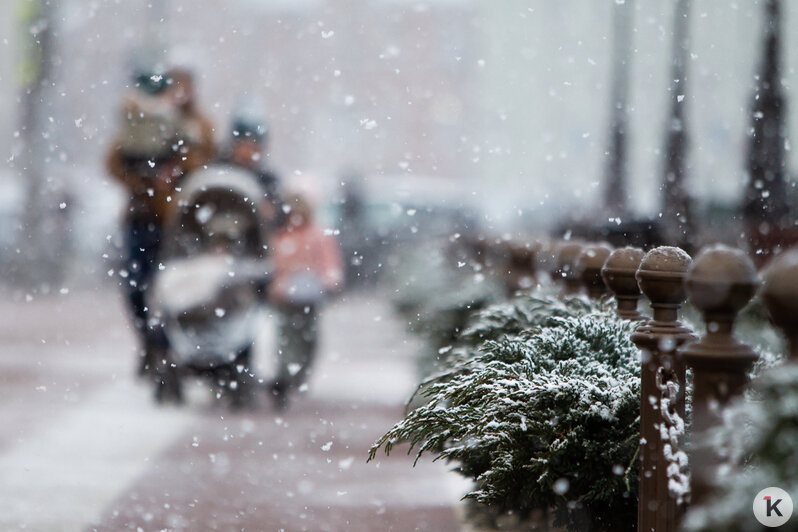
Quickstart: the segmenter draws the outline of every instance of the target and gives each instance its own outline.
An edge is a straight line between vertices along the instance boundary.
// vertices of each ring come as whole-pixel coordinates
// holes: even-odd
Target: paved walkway
[[[369,445],[401,415],[403,403],[413,386],[413,347],[387,305],[377,297],[351,296],[329,307],[322,320],[323,343],[311,385],[286,412],[277,414],[268,407],[236,414],[214,403],[201,383],[191,387],[187,406],[158,408],[151,400],[151,389],[133,378],[132,338],[119,300],[111,288],[94,293],[0,302],[0,530],[68,531],[167,530],[326,531],[459,531],[453,509],[464,486],[443,464],[420,463],[414,470],[402,450],[367,465],[365,459]],[[258,356],[264,374],[269,375],[272,321],[266,315]]]

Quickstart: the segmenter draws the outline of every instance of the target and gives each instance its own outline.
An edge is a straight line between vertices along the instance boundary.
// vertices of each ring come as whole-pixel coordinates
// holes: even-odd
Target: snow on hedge
[[[713,497],[707,504],[692,507],[686,516],[684,530],[691,532],[707,532],[720,530],[738,532],[761,529],[751,510],[754,498],[760,490],[772,486],[779,487],[792,494],[798,493],[798,404],[798,365],[790,363],[763,371],[744,400],[739,401],[724,413],[724,425],[712,433],[704,443],[722,451],[729,465],[722,467],[715,484]],[[798,522],[794,519],[778,528],[784,531],[798,531]]]
[[[370,454],[372,459],[381,447],[388,453],[396,443],[409,442],[418,455],[429,453],[457,464],[459,471],[475,480],[475,489],[466,496],[497,509],[524,514],[536,509],[555,509],[559,522],[573,529],[632,530],[636,521],[637,453],[639,438],[639,353],[629,338],[634,325],[617,318],[612,309],[584,301],[560,302],[554,299],[524,298],[507,306],[491,307],[482,312],[464,335],[469,340],[459,347],[458,356],[448,369],[419,388],[428,402],[415,409],[374,444]],[[506,321],[501,316],[515,316]]]

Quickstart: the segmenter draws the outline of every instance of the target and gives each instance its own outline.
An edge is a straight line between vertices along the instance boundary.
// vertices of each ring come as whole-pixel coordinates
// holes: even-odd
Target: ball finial
[[[601,243],[584,247],[576,261],[575,268],[580,279],[587,290],[590,297],[597,300],[607,293],[607,288],[601,275],[601,271],[604,264],[612,251],[612,248],[607,244]]]
[[[738,341],[732,334],[733,324],[740,310],[748,304],[760,284],[752,261],[742,251],[719,245],[703,249],[689,270],[686,285],[692,303],[702,312],[706,326],[706,332],[699,341],[686,346],[682,351],[687,362],[695,368],[726,372],[734,375],[735,386],[742,386],[747,371],[758,357],[750,347]]]
[[[530,242],[508,241],[506,244],[506,282],[508,293],[512,295],[519,291],[528,290],[534,287],[537,283],[536,274],[536,269],[537,265],[536,256],[541,247],[538,242]]]
[[[708,320],[719,319],[730,323],[741,309],[746,306],[753,296],[759,283],[753,262],[744,252],[721,245],[716,245],[703,249],[689,269],[686,283],[687,291],[693,304],[704,313]]]
[[[764,283],[762,293],[762,299],[775,325],[781,329],[789,342],[790,356],[791,360],[798,360],[798,249],[794,248],[785,252],[774,259],[766,269],[764,273]]]
[[[643,258],[636,274],[636,278],[641,290],[651,302],[654,309],[672,306],[679,307],[687,299],[683,286],[683,281],[691,262],[690,256],[680,248],[668,246],[660,246],[649,251]]]
[[[565,241],[558,246],[557,251],[556,267],[554,277],[565,281],[565,285],[566,293],[574,293],[578,292],[581,286],[581,281],[578,276],[574,265],[582,250],[582,244],[571,241]]]
[[[637,321],[644,319],[637,309],[641,293],[635,275],[645,254],[642,249],[633,247],[626,247],[615,250],[610,254],[602,268],[601,274],[606,286],[615,294],[618,315],[622,318]]]

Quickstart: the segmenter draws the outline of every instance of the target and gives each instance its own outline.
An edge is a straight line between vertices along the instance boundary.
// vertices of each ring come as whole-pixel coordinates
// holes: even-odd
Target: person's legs
[[[317,312],[314,307],[310,307],[306,310],[304,309],[296,314],[294,318],[294,322],[297,332],[297,358],[298,370],[294,376],[293,381],[293,386],[298,387],[305,383],[309,377],[311,372],[313,360],[315,356],[318,336],[317,317]]]
[[[278,400],[278,406],[284,406],[288,392],[301,386],[307,379],[309,375],[317,344],[317,312],[315,308],[298,308],[296,309],[279,309],[278,314],[279,325],[278,352],[278,371],[272,390]]]
[[[292,381],[297,369],[297,345],[299,341],[294,317],[297,312],[292,309],[282,308],[277,311],[278,322],[277,363],[278,361],[277,374],[275,381],[275,390],[281,393],[286,392],[291,386]]]
[[[277,364],[277,370],[275,379],[271,383],[270,390],[273,396],[277,409],[284,409],[287,405],[287,395],[291,377],[289,369],[290,362],[288,362],[290,355],[293,342],[292,338],[294,331],[291,325],[291,316],[289,311],[284,309],[277,309],[276,313],[278,325],[277,338],[277,350],[276,354]]]
[[[126,246],[127,252],[124,262],[124,271],[122,277],[122,282],[128,298],[133,315],[133,322],[136,329],[143,341],[146,328],[147,309],[144,300],[143,280],[145,271],[147,267],[144,250],[146,246],[144,239],[146,232],[146,226],[140,222],[134,221],[128,225],[126,237]]]
[[[228,366],[229,374],[228,391],[230,395],[231,403],[232,408],[242,408],[252,406],[254,401],[254,391],[256,384],[256,379],[250,368],[251,363],[252,343],[240,349],[233,363]]]
[[[140,373],[146,373],[152,365],[153,360],[160,356],[164,356],[169,345],[161,323],[154,320],[149,308],[148,291],[154,274],[157,270],[158,253],[161,241],[161,230],[159,226],[153,223],[144,221],[132,221],[128,227],[127,244],[128,253],[125,268],[127,272],[127,277],[123,282],[127,283],[126,289],[132,312],[134,324],[144,349],[144,353],[141,358]]]

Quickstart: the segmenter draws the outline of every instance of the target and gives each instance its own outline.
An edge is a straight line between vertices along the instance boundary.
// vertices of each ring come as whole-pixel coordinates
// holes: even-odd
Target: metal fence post
[[[762,299],[769,313],[774,324],[781,330],[788,342],[788,352],[789,360],[793,362],[798,361],[798,248],[794,248],[780,255],[771,262],[764,274],[764,285],[762,291]]]
[[[678,312],[686,297],[683,282],[691,260],[689,255],[679,248],[664,246],[649,251],[642,260],[636,274],[640,289],[650,301],[653,312],[653,318],[639,327],[631,338],[642,351],[641,368],[641,452],[639,508],[638,513],[638,531],[643,532],[662,532],[675,531],[678,523],[678,511],[676,500],[669,494],[661,432],[663,417],[660,409],[663,387],[676,384],[682,391],[670,406],[680,415],[684,416],[684,395],[685,369],[681,358],[676,355],[676,348],[696,337],[678,321]]]
[[[563,295],[574,295],[580,292],[582,287],[581,281],[577,275],[575,264],[578,257],[582,250],[582,244],[574,242],[567,241],[562,243],[557,247],[556,256],[556,268],[554,274],[555,279],[564,281]]]
[[[575,267],[577,274],[591,299],[599,299],[608,292],[607,288],[601,274],[602,268],[613,249],[607,244],[596,244],[584,247],[576,261]]]
[[[646,319],[638,310],[638,301],[642,295],[635,276],[641,262],[645,254],[642,249],[633,247],[625,247],[613,251],[606,260],[601,270],[602,277],[607,287],[614,293],[617,304],[617,313],[622,318],[634,321],[640,321]]]
[[[723,408],[731,399],[742,394],[752,364],[757,360],[758,356],[750,347],[738,341],[733,335],[733,324],[740,310],[747,305],[755,293],[759,283],[753,262],[741,251],[721,246],[714,246],[701,252],[688,272],[686,285],[691,301],[703,314],[706,325],[706,332],[699,341],[689,344],[680,350],[686,362],[693,370],[694,391],[693,396],[693,417],[690,456],[691,478],[691,500],[698,504],[707,496],[719,459],[713,449],[701,442],[707,430],[721,422],[720,414]]]

